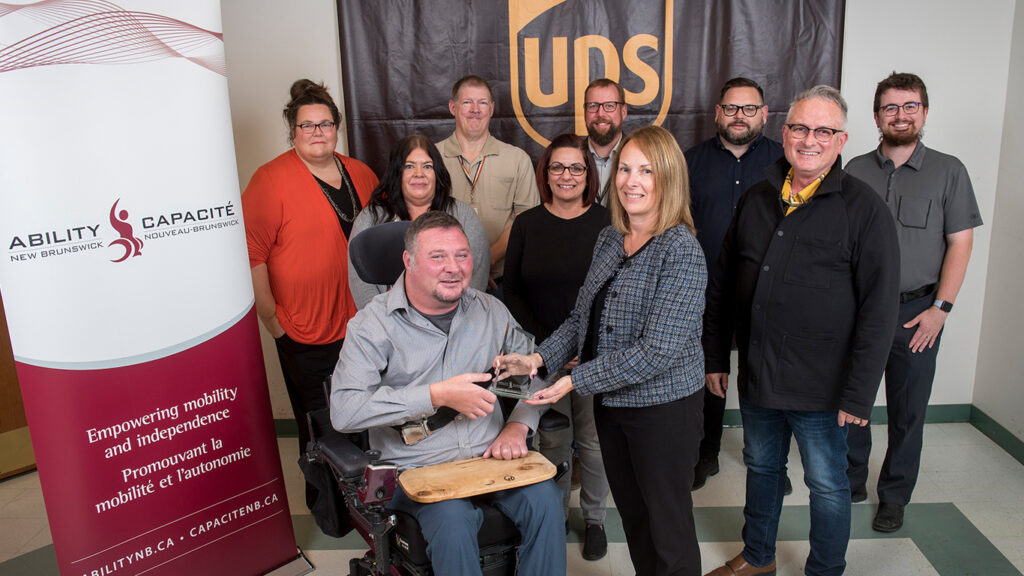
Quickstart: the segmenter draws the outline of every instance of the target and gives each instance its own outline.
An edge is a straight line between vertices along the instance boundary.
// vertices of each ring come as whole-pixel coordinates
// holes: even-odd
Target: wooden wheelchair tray
[[[419,503],[431,503],[458,498],[465,498],[537,483],[554,477],[557,468],[538,452],[530,451],[525,457],[512,460],[504,460],[476,458],[408,470],[400,474],[398,481],[407,497]]]

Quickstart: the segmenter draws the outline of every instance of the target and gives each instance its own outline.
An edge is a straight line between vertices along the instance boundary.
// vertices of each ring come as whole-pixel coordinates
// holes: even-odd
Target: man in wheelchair
[[[516,322],[503,304],[495,298],[468,287],[473,265],[469,243],[458,221],[444,212],[429,212],[416,219],[405,234],[404,271],[390,291],[380,295],[351,319],[331,387],[330,414],[333,427],[345,433],[369,429],[370,446],[401,470],[477,457],[509,460],[527,455],[526,435],[538,425],[540,410],[519,402],[506,421],[495,407],[496,396],[484,387],[492,377],[485,372],[502,352],[525,351],[529,344],[520,330],[509,330]],[[519,553],[519,575],[565,574],[566,550],[560,491],[551,479],[539,483],[489,494],[487,501],[515,523],[522,537]],[[388,508],[413,515],[420,525],[433,569],[439,575],[481,574],[477,536],[485,514],[473,501],[457,499],[425,504],[416,503],[397,488]]]

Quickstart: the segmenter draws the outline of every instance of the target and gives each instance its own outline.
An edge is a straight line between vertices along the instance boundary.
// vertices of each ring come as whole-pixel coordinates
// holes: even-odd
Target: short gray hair
[[[841,127],[845,129],[847,121],[848,107],[846,102],[839,90],[827,85],[818,85],[803,91],[794,98],[787,113],[787,121],[795,105],[803,101],[813,99],[822,99],[833,103],[837,105],[841,111],[843,124]]]

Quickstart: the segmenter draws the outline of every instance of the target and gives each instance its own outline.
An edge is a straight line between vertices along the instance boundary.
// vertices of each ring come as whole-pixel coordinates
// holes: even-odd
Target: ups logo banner
[[[661,125],[673,133],[684,149],[714,134],[713,111],[721,85],[732,76],[747,76],[762,84],[770,111],[767,135],[778,138],[789,102],[799,91],[819,83],[839,86],[844,6],[841,0],[813,2],[794,0],[634,0],[395,0],[388,2],[338,0],[345,106],[350,153],[381,173],[392,144],[409,133],[422,132],[439,142],[455,130],[448,106],[452,84],[467,74],[481,75],[491,83],[496,101],[490,131],[495,137],[523,148],[536,160],[552,137],[568,131],[586,134],[582,111],[585,87],[594,79],[608,77],[623,85],[629,110],[624,131],[648,124]]]

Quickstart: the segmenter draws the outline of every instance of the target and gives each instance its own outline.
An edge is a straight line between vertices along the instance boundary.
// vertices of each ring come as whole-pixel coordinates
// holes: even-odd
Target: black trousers
[[[724,413],[726,408],[726,399],[718,396],[705,389],[703,411],[704,422],[703,426],[704,430],[703,438],[700,444],[699,458],[709,460],[716,459],[720,453],[723,430]]]
[[[600,394],[594,400],[595,422],[609,485],[622,520],[632,563],[638,576],[698,576],[702,575],[700,552],[696,535],[692,500],[690,492],[703,428],[704,389],[702,389],[692,395],[673,402],[642,408],[603,407]]]
[[[888,421],[888,447],[880,473],[877,490],[880,502],[903,505],[908,505],[918,477],[923,441],[924,422],[934,376],[941,332],[933,347],[917,353],[910,352],[909,343],[918,327],[907,329],[902,326],[932,305],[934,293],[924,297],[900,304],[899,321],[885,370],[885,387]],[[849,426],[848,443],[849,448],[847,473],[852,491],[865,490],[868,474],[868,464],[872,443],[869,427]]]
[[[298,343],[285,334],[275,341],[286,387],[298,429],[299,445],[299,454],[303,455],[310,438],[306,413],[328,406],[322,383],[333,373],[338,360],[343,340],[321,345]],[[311,510],[316,500],[317,492],[316,488],[307,482],[306,487],[306,497],[307,505]]]

